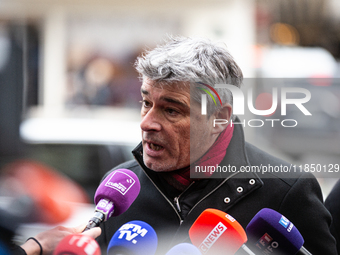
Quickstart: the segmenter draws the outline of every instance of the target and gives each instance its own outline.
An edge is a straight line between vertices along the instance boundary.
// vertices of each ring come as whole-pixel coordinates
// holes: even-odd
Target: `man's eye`
[[[179,113],[179,112],[171,108],[167,108],[166,111],[167,113],[171,115],[175,115]]]
[[[143,107],[149,107],[151,105],[148,101],[144,100],[141,100],[143,101],[139,101],[141,102]]]

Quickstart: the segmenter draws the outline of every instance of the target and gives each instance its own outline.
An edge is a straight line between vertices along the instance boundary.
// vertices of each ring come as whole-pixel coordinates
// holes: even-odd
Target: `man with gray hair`
[[[142,97],[141,120],[142,141],[133,152],[135,160],[124,163],[113,169],[126,168],[135,172],[141,183],[141,192],[130,208],[123,214],[109,220],[102,225],[102,235],[97,239],[103,247],[107,246],[114,233],[125,223],[132,220],[141,220],[151,225],[156,231],[158,238],[157,254],[163,254],[177,243],[190,242],[188,231],[199,215],[207,208],[214,208],[230,214],[245,228],[258,211],[264,208],[272,208],[287,217],[300,231],[305,241],[304,246],[313,254],[336,254],[335,242],[329,230],[331,219],[329,212],[324,208],[320,187],[314,176],[306,173],[293,174],[283,173],[267,173],[260,175],[254,172],[239,171],[242,167],[266,165],[279,166],[287,166],[286,162],[276,158],[245,142],[241,125],[216,124],[215,119],[222,119],[229,123],[231,119],[238,120],[237,116],[232,116],[232,96],[229,90],[216,88],[216,84],[231,84],[240,88],[243,77],[242,72],[232,57],[225,48],[204,39],[179,37],[170,39],[165,43],[139,57],[136,62],[136,68],[142,79],[141,93]],[[190,172],[210,166],[230,166],[237,171],[221,172],[203,171],[202,175],[193,177]],[[202,99],[206,100],[206,114],[202,114]],[[213,97],[205,94],[215,94],[218,100]]]

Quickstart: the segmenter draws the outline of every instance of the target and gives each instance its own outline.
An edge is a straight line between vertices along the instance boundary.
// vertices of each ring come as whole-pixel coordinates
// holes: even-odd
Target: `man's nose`
[[[158,113],[156,109],[152,108],[143,116],[142,115],[142,120],[140,126],[143,131],[160,131],[162,126],[161,126],[160,122],[161,123],[160,113]]]

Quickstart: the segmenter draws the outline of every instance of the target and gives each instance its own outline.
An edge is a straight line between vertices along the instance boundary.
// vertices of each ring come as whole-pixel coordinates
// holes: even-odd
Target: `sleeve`
[[[10,254],[13,255],[27,255],[27,254],[21,247],[16,245],[12,245],[10,248]]]
[[[326,207],[330,212],[332,216],[331,232],[337,241],[337,249],[339,254],[340,248],[340,199],[339,201],[340,194],[340,179],[334,186],[332,190],[328,196],[325,202]]]
[[[315,255],[322,254],[333,255],[337,254],[335,239],[330,232],[331,216],[329,212],[324,205],[320,186],[316,178],[310,174],[304,174],[302,177],[298,178],[287,193],[280,206],[280,212],[290,220],[297,228],[299,230],[305,241],[303,246],[310,252]]]

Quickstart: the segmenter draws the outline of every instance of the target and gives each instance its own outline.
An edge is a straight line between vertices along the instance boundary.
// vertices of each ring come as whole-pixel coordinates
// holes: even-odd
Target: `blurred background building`
[[[225,43],[245,74],[245,87],[252,86],[260,99],[270,93],[274,82],[289,78],[299,79],[283,86],[303,87],[311,91],[312,99],[306,107],[313,113],[311,118],[296,117],[296,109],[287,110],[287,118],[299,118],[299,126],[293,130],[280,127],[245,128],[247,140],[261,148],[289,161],[298,164],[312,163],[319,164],[339,164],[340,148],[340,88],[338,84],[340,51],[340,7],[338,0],[223,0],[145,1],[129,0],[125,1],[107,0],[0,0],[0,166],[2,170],[10,163],[24,158],[42,163],[81,186],[86,192],[91,203],[97,186],[104,173],[121,162],[131,158],[131,149],[140,141],[139,115],[140,103],[140,81],[133,67],[134,60],[143,50],[152,48],[161,42],[168,35],[201,36]],[[330,178],[318,178],[326,197],[338,176]]]

